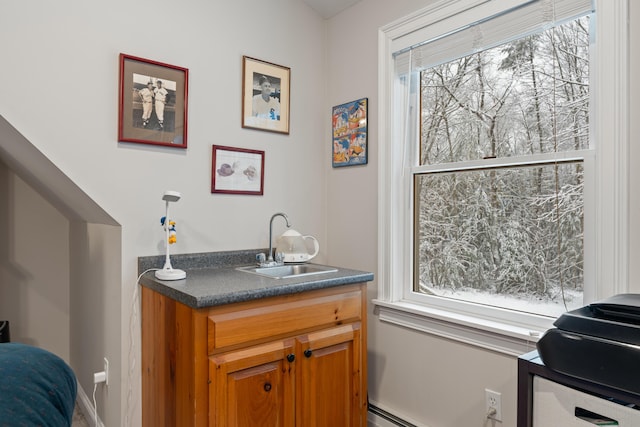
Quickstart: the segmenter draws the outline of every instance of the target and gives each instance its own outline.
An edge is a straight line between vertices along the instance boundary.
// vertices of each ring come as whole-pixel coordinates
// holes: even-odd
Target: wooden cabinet
[[[358,400],[364,400],[363,391],[359,384],[360,369],[359,360],[360,354],[367,349],[360,349],[361,338],[360,324],[356,323],[308,334],[299,340],[299,354],[303,355],[299,368],[297,387],[299,394],[297,398],[297,415],[298,425],[318,427],[327,426],[361,426],[366,416],[361,412]]]
[[[267,344],[211,357],[209,370],[211,378],[209,389],[210,403],[210,425],[234,427],[241,426],[257,426],[261,425],[278,427],[295,426],[295,361],[293,341],[287,340]]]
[[[366,284],[361,283],[204,309],[193,309],[147,288],[142,287],[142,368],[143,426],[214,426],[218,427],[251,426],[366,426]]]

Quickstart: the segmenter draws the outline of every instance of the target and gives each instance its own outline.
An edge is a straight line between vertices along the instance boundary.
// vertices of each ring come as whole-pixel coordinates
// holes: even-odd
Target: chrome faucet
[[[257,257],[261,267],[266,267],[281,265],[282,263],[282,257],[276,256],[275,261],[273,254],[272,237],[273,221],[277,216],[281,216],[285,219],[287,228],[291,227],[288,217],[285,213],[277,213],[272,216],[270,220],[269,237],[269,246],[268,255],[265,263],[262,258],[260,253]]]

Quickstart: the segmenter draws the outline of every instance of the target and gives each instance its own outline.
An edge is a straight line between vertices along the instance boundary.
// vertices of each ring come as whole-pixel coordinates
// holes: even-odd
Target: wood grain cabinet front
[[[267,344],[210,357],[209,413],[210,425],[234,427],[263,425],[277,427],[289,427],[295,425],[295,367],[294,346],[291,339]]]
[[[307,334],[298,340],[298,353],[303,356],[299,359],[296,403],[298,426],[320,427],[325,426],[359,426],[366,425],[366,412],[361,409],[366,406],[366,393],[362,385],[361,358],[366,349],[362,348],[361,323],[356,322],[330,329]]]
[[[142,320],[143,426],[209,426],[214,427],[283,426],[366,426],[366,284],[362,283],[203,309],[193,309],[144,287],[142,294]]]

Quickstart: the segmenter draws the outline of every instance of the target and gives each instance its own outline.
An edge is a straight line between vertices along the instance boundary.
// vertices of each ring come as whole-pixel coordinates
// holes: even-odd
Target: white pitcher
[[[315,237],[308,235],[303,235],[293,229],[289,229],[282,234],[277,240],[276,249],[276,253],[283,253],[283,261],[288,263],[305,262],[309,261],[317,255],[319,251],[319,245],[317,240]],[[314,249],[313,253],[309,253],[306,241],[310,239],[313,243]]]

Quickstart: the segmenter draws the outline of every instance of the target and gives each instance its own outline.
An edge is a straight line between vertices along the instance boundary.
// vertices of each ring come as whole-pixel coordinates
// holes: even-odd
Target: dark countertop
[[[164,256],[142,257],[138,258],[139,284],[196,309],[264,298],[344,285],[371,281],[374,277],[373,273],[337,267],[337,271],[314,275],[279,279],[265,277],[236,270],[236,267],[255,264],[255,254],[261,250],[250,250],[248,251],[238,251],[180,255],[171,255],[171,264],[174,269],[184,269],[187,277],[181,280],[167,281],[158,280],[153,271],[147,270],[161,268],[164,264]]]

